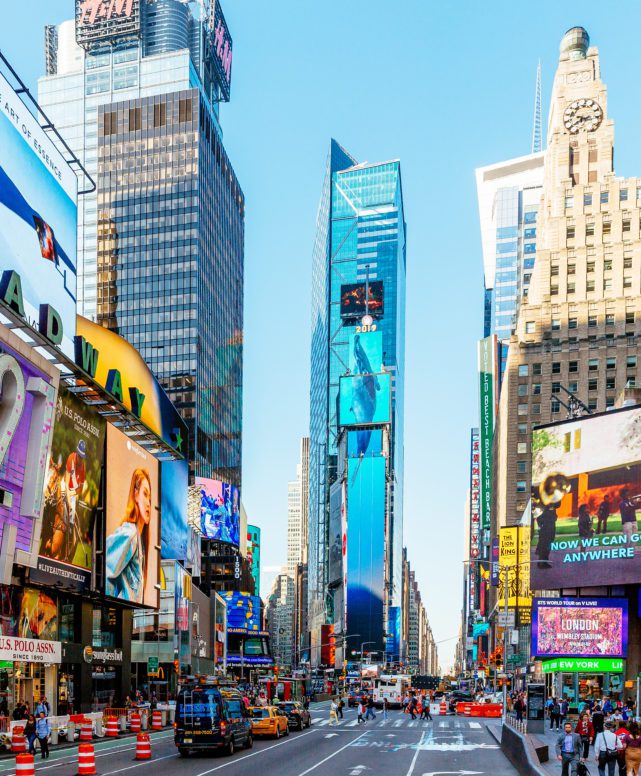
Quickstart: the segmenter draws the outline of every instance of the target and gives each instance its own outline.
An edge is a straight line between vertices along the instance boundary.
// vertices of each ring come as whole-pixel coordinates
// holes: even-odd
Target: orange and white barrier
[[[138,760],[151,759],[151,743],[149,734],[145,733],[138,733],[136,741],[136,746],[135,759]]]
[[[445,701],[442,701],[439,706],[439,715],[447,715],[447,705]]]
[[[119,733],[118,728],[118,722],[117,718],[113,717],[108,717],[106,725],[106,731],[105,733],[106,737],[118,737]]]
[[[91,742],[93,739],[93,728],[91,720],[83,720],[80,724],[80,731],[79,740],[82,742]]]
[[[18,754],[16,757],[15,771],[17,776],[34,776],[35,773],[34,756],[30,754]]]
[[[152,730],[162,730],[162,712],[158,710],[154,710],[152,713]]]
[[[92,776],[96,774],[96,769],[94,749],[93,744],[85,744],[79,744],[78,755],[78,776]]]
[[[140,733],[141,729],[141,717],[139,713],[133,712],[130,717],[130,729],[132,733]]]
[[[26,741],[24,734],[24,728],[20,726],[13,728],[11,743],[11,751],[14,753],[26,753],[27,750]]]

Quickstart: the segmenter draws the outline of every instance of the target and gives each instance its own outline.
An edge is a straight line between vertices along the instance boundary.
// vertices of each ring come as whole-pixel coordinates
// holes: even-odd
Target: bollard
[[[167,723],[167,711],[162,709],[161,714],[161,722],[163,728]]]
[[[135,759],[138,760],[151,759],[151,747],[150,736],[146,733],[138,733],[136,741],[136,748]]]
[[[67,741],[73,744],[75,737],[75,722],[69,721],[67,725]]]
[[[141,715],[141,730],[145,732],[148,728],[149,724],[148,715],[148,711],[144,709]]]
[[[18,754],[16,757],[15,771],[17,776],[34,776],[35,773],[34,756],[30,754]]]
[[[27,749],[26,744],[26,740],[23,732],[24,728],[21,726],[15,726],[12,732],[11,747],[12,753],[26,753]]]
[[[118,737],[119,733],[118,726],[118,722],[117,718],[113,717],[109,717],[107,720],[106,729],[106,737]]]
[[[141,717],[139,713],[133,712],[130,717],[130,731],[133,733],[139,733],[141,730]]]
[[[126,732],[127,728],[127,716],[123,716],[118,718],[118,720],[120,732]]]
[[[84,743],[79,745],[78,754],[78,776],[93,776],[96,772],[94,748],[93,744],[88,744]]]
[[[54,746],[58,745],[59,741],[59,731],[58,727],[53,726],[51,730],[50,739],[50,746]]]
[[[175,720],[175,708],[170,708],[168,712],[169,714],[169,724],[172,726]]]
[[[104,736],[103,722],[102,718],[98,718],[97,720],[96,718],[96,737],[101,738]]]
[[[91,720],[85,720],[80,725],[80,736],[79,740],[82,742],[88,742],[92,741],[93,737],[93,728]]]
[[[154,710],[152,714],[152,730],[161,730],[163,726],[162,725],[162,713],[158,710]]]

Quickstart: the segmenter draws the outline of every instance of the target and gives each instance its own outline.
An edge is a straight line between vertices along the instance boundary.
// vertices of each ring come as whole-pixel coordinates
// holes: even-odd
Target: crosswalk
[[[434,717],[432,721],[426,720],[412,720],[409,715],[390,717],[386,720],[382,719],[382,714],[377,714],[376,718],[368,720],[360,725],[363,729],[372,728],[388,728],[392,729],[405,728],[428,728],[458,730],[479,730],[483,727],[481,723],[463,718],[449,717]],[[332,727],[354,728],[359,726],[358,720],[347,717],[339,719],[337,724],[332,725]],[[324,718],[312,717],[313,726],[321,727],[330,726],[330,718]]]

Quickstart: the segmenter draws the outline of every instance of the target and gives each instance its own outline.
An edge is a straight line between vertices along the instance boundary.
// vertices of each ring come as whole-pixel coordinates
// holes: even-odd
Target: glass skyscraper
[[[383,371],[390,373],[392,386],[392,411],[389,442],[390,497],[386,506],[385,568],[385,610],[401,606],[402,584],[403,403],[404,385],[405,283],[406,268],[405,235],[400,165],[398,161],[360,164],[332,139],[318,213],[313,263],[310,419],[308,597],[312,663],[319,661],[313,645],[319,645],[322,624],[342,621],[334,615],[334,597],[329,582],[329,489],[338,477],[339,439],[340,430],[337,414],[339,378],[349,372],[349,339],[361,326],[361,319],[346,319],[341,304],[347,286],[382,288],[383,306],[375,315],[375,329],[382,333]]]

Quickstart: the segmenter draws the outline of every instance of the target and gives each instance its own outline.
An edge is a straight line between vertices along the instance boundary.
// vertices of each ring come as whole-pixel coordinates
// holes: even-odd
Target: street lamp
[[[361,684],[362,682],[363,658],[363,650],[365,645],[374,644],[378,642],[372,641],[366,641],[361,643],[360,656],[360,662]]]

